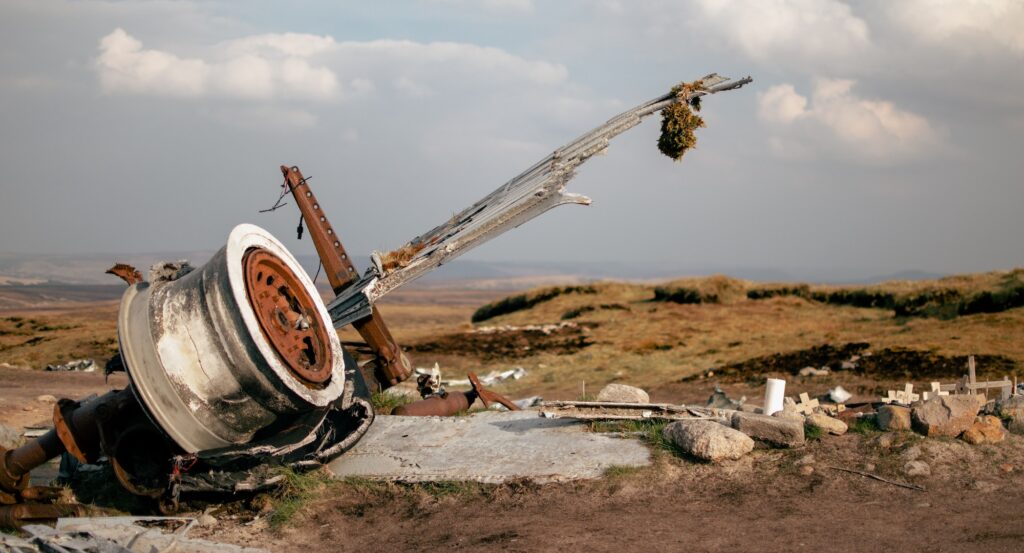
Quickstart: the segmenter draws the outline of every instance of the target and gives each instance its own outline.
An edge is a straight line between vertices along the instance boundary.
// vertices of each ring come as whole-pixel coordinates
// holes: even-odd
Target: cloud
[[[377,90],[376,82],[389,82],[394,90],[408,97],[422,97],[446,88],[468,89],[522,83],[532,86],[546,86],[564,83],[569,75],[564,65],[525,59],[497,48],[452,42],[423,43],[405,40],[385,40],[336,42],[332,37],[293,33],[255,35],[212,45],[200,57],[186,58],[167,51],[144,48],[142,42],[119,28],[101,39],[96,67],[102,89],[109,93],[195,98],[214,96],[255,100],[289,99],[324,101],[340,99],[346,95],[364,96]],[[342,84],[343,77],[349,83],[347,87]]]
[[[317,39],[331,41],[327,38],[296,34],[264,35],[226,44],[220,59],[181,58],[174,54],[154,49],[144,49],[141,41],[119,28],[101,39],[99,47],[100,53],[96,61],[101,86],[107,93],[183,97],[224,96],[238,98],[265,99],[277,96],[322,100],[340,96],[341,88],[334,73],[329,69],[311,64],[307,58],[318,52]]]
[[[770,125],[769,143],[775,153],[784,157],[803,157],[817,153],[825,153],[862,162],[886,164],[922,157],[941,143],[941,132],[934,128],[925,117],[901,109],[889,101],[860,98],[852,92],[856,81],[843,79],[817,79],[814,85],[810,99],[800,95],[791,84],[776,85],[758,95],[759,118]]]
[[[885,1],[884,10],[887,16],[903,30],[932,45],[942,45],[960,52],[977,53],[984,47],[1004,49],[1018,55],[1024,54],[1024,3],[1019,0],[902,0],[897,2]]]
[[[784,65],[790,63],[831,63],[858,58],[871,44],[869,28],[866,22],[853,14],[850,6],[837,0],[697,0],[693,5],[696,20],[692,24],[697,28],[717,34],[746,56],[756,61]]]
[[[498,14],[513,13],[527,14],[534,12],[534,4],[532,0],[425,0],[428,5],[439,5],[456,7],[462,9],[476,7],[484,11]]]

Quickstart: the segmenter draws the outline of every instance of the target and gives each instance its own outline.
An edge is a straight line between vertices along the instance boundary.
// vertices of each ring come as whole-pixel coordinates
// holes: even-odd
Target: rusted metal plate
[[[592,201],[584,195],[565,192],[566,185],[575,175],[576,168],[593,156],[606,150],[612,138],[639,124],[642,119],[675,103],[738,88],[750,82],[750,77],[732,81],[715,73],[702,78],[704,88],[692,90],[678,96],[671,92],[632,108],[558,149],[490,194],[429,231],[411,240],[396,250],[386,253],[375,252],[372,257],[374,264],[359,281],[347,287],[327,308],[337,328],[368,315],[372,304],[391,291],[419,277],[475,247],[556,207],[567,204],[589,205]]]
[[[267,250],[256,247],[247,252],[243,260],[248,297],[262,331],[290,371],[299,378],[312,384],[321,384],[330,378],[332,370],[332,358],[327,331],[317,315],[314,300],[292,271],[276,256]]]

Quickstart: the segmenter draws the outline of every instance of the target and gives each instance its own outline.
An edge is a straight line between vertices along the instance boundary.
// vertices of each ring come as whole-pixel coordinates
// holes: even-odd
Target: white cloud
[[[776,85],[758,95],[759,117],[771,126],[769,143],[775,153],[788,157],[803,157],[813,152],[827,153],[866,162],[889,163],[920,157],[940,144],[941,134],[924,117],[901,109],[889,101],[862,98],[852,93],[855,81],[840,79],[818,79],[815,83],[810,99],[801,95],[789,84]]]
[[[340,87],[333,71],[321,66],[314,66],[305,57],[320,51],[316,38],[322,42],[326,38],[292,34],[274,36],[264,35],[227,44],[220,59],[181,58],[174,54],[154,49],[144,49],[141,41],[119,28],[100,40],[100,54],[96,62],[102,88],[109,93],[189,97],[216,95],[243,98],[270,98],[276,95],[312,99],[329,99],[340,95]],[[277,55],[268,55],[260,49],[272,49]]]
[[[1024,3],[1020,0],[901,0],[897,2],[885,1],[884,11],[898,26],[922,40],[932,44],[941,44],[961,52],[976,53],[979,48],[987,45],[1009,50],[1017,54],[1024,54]]]
[[[255,35],[214,45],[201,57],[187,58],[162,50],[144,48],[142,42],[120,28],[101,39],[96,66],[102,88],[108,93],[187,97],[217,96],[258,100],[295,99],[324,101],[341,98],[345,94],[364,96],[375,91],[377,81],[391,82],[395,90],[406,96],[423,97],[440,89],[494,87],[516,83],[534,86],[546,86],[564,83],[568,77],[567,69],[559,64],[525,59],[497,48],[451,42],[422,43],[404,40],[379,40],[360,42],[337,42],[331,37],[292,33]],[[342,90],[341,76],[349,82],[349,89]]]
[[[474,7],[479,8],[486,12],[490,12],[498,14],[513,13],[527,14],[534,12],[534,5],[533,0],[426,0],[426,4],[451,6],[464,9]]]
[[[694,7],[696,19],[693,23],[696,27],[719,35],[735,48],[756,61],[784,65],[790,63],[826,62],[831,64],[841,60],[850,60],[862,55],[871,42],[867,23],[855,15],[847,4],[837,0],[696,0]]]

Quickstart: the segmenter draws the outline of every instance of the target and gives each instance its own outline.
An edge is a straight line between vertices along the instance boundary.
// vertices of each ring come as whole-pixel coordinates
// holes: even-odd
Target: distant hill
[[[876,276],[851,274],[848,279],[836,275],[838,271],[828,272],[794,269],[781,270],[772,268],[746,266],[697,266],[675,261],[648,262],[640,263],[616,261],[560,262],[490,261],[471,259],[456,259],[420,279],[419,286],[451,285],[452,281],[464,282],[468,287],[500,288],[526,288],[538,285],[600,280],[664,280],[685,276],[701,276],[724,274],[741,279],[764,282],[786,282],[795,281],[842,284],[870,284],[894,280],[927,280],[939,278],[942,274],[911,270]],[[195,265],[204,264],[214,251],[192,251],[125,255],[105,254],[46,255],[42,254],[0,254],[0,285],[21,284],[60,283],[80,285],[103,285],[118,284],[118,279],[104,272],[116,262],[128,263],[144,271],[159,261],[187,259]],[[301,255],[297,258],[309,274],[317,274],[318,260],[314,255]],[[369,255],[354,255],[358,267],[363,271],[369,264]]]

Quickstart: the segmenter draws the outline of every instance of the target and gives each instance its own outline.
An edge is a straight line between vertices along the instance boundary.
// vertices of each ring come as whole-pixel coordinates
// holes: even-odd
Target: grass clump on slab
[[[411,403],[416,400],[408,396],[397,394],[390,394],[383,392],[374,392],[371,397],[371,403],[376,413],[385,414],[391,414],[395,408]]]
[[[661,133],[658,142],[658,148],[665,155],[676,161],[680,161],[685,153],[696,146],[697,141],[694,131],[706,125],[704,121],[697,113],[700,109],[700,100],[698,96],[688,101],[687,96],[691,93],[702,88],[703,83],[699,80],[691,83],[682,83],[672,88],[671,92],[680,100],[662,110]]]

